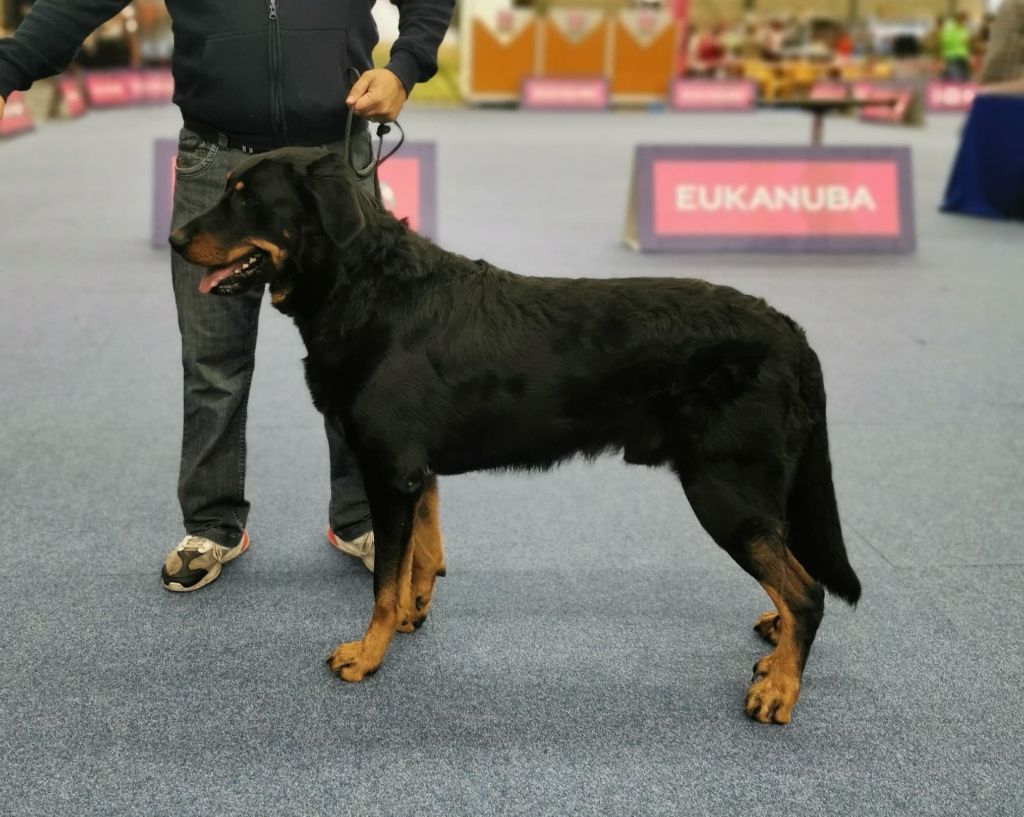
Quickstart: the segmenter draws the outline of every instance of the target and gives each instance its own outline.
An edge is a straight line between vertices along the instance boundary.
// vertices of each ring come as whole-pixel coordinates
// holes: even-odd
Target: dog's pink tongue
[[[241,263],[239,263],[226,267],[214,269],[205,274],[199,283],[198,289],[202,294],[207,294],[221,282],[228,277],[240,267]]]

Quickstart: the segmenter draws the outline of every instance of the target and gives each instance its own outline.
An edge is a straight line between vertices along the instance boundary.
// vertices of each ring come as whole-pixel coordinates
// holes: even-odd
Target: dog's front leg
[[[410,599],[413,627],[419,628],[426,618],[430,608],[436,577],[446,575],[446,569],[439,515],[437,481],[432,476],[427,483],[417,506],[412,539],[413,558],[411,572]]]
[[[380,667],[385,653],[399,623],[398,618],[399,584],[400,576],[404,571],[408,582],[408,568],[403,571],[411,541],[414,509],[420,493],[410,494],[367,481],[366,487],[374,525],[375,545],[374,590],[375,603],[370,623],[362,640],[343,643],[328,658],[329,667],[345,681],[357,682],[372,674]]]

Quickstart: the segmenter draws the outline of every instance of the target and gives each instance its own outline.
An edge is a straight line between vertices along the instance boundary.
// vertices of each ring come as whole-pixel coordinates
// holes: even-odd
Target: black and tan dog
[[[358,681],[378,669],[395,630],[413,630],[428,613],[436,574],[443,574],[435,476],[498,468],[545,469],[575,455],[621,452],[628,463],[672,468],[703,527],[728,554],[763,586],[777,610],[761,617],[755,629],[776,648],[757,663],[745,712],[760,722],[788,723],[799,692],[802,672],[823,613],[824,588],[855,604],[861,587],[847,560],[832,484],[820,363],[797,324],[754,297],[696,280],[653,279],[601,280],[524,277],[444,251],[408,229],[360,189],[354,172],[336,155],[310,150],[287,150],[255,157],[233,171],[221,203],[171,235],[173,249],[207,270],[199,289],[227,296],[269,283],[275,307],[294,318],[307,347],[307,381],[318,409],[340,425],[363,472],[376,535],[373,614],[364,639],[339,645],[328,662],[345,680]]]

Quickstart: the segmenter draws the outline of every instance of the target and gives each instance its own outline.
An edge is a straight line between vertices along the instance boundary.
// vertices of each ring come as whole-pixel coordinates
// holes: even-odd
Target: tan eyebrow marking
[[[235,184],[234,188],[236,191],[240,191],[244,189],[244,182],[240,181]]]

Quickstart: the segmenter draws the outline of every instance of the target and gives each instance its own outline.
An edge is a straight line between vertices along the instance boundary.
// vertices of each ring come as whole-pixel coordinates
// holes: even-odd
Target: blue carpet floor
[[[615,815],[879,815],[1018,815],[1024,764],[1019,711],[1024,675],[1024,477],[1024,286],[1021,226],[955,218],[935,212],[962,120],[934,117],[925,130],[896,130],[830,121],[830,144],[912,144],[921,249],[907,257],[638,256],[619,245],[632,145],[642,142],[803,144],[809,124],[797,114],[699,116],[410,111],[403,121],[411,139],[439,142],[440,232],[444,246],[521,272],[591,276],[694,275],[763,295],[803,324],[822,359],[828,388],[835,475],[851,559],[866,589],[856,612],[830,602],[790,727],[751,724],[741,710],[751,666],[765,651],[750,626],[769,605],[762,591],[700,531],[673,477],[610,460],[568,466],[550,475],[475,475],[441,481],[449,570],[424,629],[396,639],[381,672],[361,685],[344,685],[321,662],[337,642],[360,636],[371,607],[370,576],[324,544],[328,465],[321,427],[301,379],[302,345],[290,321],[265,307],[250,416],[251,551],[202,592],[178,597],[159,588],[160,561],[182,534],[175,496],[181,399],[179,353],[167,254],[148,248],[151,140],[177,132],[173,109],[96,114],[0,145],[0,813],[14,815]]]

